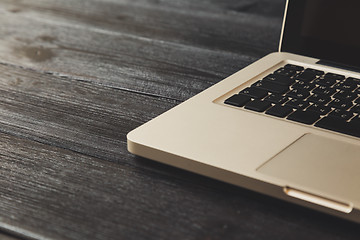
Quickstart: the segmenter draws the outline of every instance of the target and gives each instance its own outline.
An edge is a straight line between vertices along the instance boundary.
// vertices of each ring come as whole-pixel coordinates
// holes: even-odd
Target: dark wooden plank
[[[187,4],[183,4],[185,10],[181,11],[178,3],[171,2],[170,6],[160,4],[155,1],[138,1],[134,3],[130,1],[71,1],[67,4],[57,1],[39,1],[26,2],[20,1],[1,1],[0,6],[0,20],[6,28],[0,28],[0,61],[34,69],[45,72],[51,72],[67,76],[75,76],[79,79],[128,90],[152,94],[180,100],[184,100],[210,86],[269,52],[276,50],[281,23],[280,16],[262,16],[245,12],[252,10],[251,6],[242,8],[234,1],[230,1],[226,4],[219,4],[219,1],[211,1],[212,10],[207,12],[205,2]],[[231,10],[232,5],[237,6],[237,11]],[[284,2],[278,0],[276,6]],[[245,1],[244,6],[248,6],[249,1]],[[260,1],[254,5],[262,6]],[[119,15],[126,16],[119,19]]]
[[[38,1],[1,1],[0,60],[13,65],[0,65],[0,144],[1,153],[0,174],[0,226],[5,230],[36,239],[292,239],[357,239],[360,231],[358,225],[353,224],[199,176],[132,156],[126,150],[125,134],[133,128],[165,111],[179,102],[153,96],[155,95],[182,100],[209,86],[234,70],[249,63],[269,51],[276,45],[273,40],[280,26],[274,25],[279,14],[279,1],[189,1],[89,1],[84,5],[85,1]],[[235,29],[235,24],[239,24],[246,34],[236,33],[227,41],[222,34]],[[260,33],[265,38],[252,40],[248,38],[251,31]],[[218,43],[223,40],[227,45],[237,41],[243,45],[232,44],[231,49]],[[221,23],[232,24],[231,18],[241,18],[227,29]],[[179,23],[178,28],[173,22],[188,18],[190,22]],[[194,37],[201,26],[206,26],[204,32]],[[148,27],[136,28],[148,22],[153,23]],[[213,36],[215,41],[205,41]],[[143,95],[134,92],[148,93]]]
[[[136,159],[137,167],[111,163],[69,151],[0,133],[1,164],[0,173],[0,208],[1,216],[0,227],[9,230],[17,228],[19,233],[38,239],[249,239],[358,239],[359,226],[284,203],[215,181],[162,165],[149,163],[141,159]],[[151,167],[158,171],[148,171]],[[129,162],[135,159],[127,158]]]
[[[149,96],[145,96],[115,89],[55,76],[42,74],[34,71],[8,66],[0,65],[0,127],[1,131],[29,138],[41,142],[53,145],[116,162],[121,160],[128,153],[126,149],[126,135],[129,131],[156,116],[176,105],[178,102]]]
[[[17,238],[13,236],[3,233],[0,233],[0,239],[3,240],[22,240],[19,238]]]
[[[222,1],[210,0],[194,1],[186,0],[181,2],[173,0],[160,2],[145,0],[134,1],[122,0],[111,0],[103,1],[93,0],[81,1],[72,0],[65,3],[53,0],[37,0],[29,2],[5,0],[3,5],[20,16],[24,13],[42,13],[37,16],[46,16],[48,20],[60,19],[63,25],[76,22],[79,28],[87,27],[93,29],[99,28],[116,32],[126,33],[156,39],[180,43],[192,46],[198,46],[222,50],[228,49],[231,53],[245,48],[240,43],[250,46],[271,50],[277,45],[277,39],[262,38],[258,31],[265,31],[270,34],[272,29],[278,31],[278,26],[283,13],[284,0],[230,0]]]
[[[0,133],[1,160],[0,175],[0,225],[6,230],[16,230],[20,234],[38,239],[44,238],[63,239],[145,239],[207,239],[261,239],[266,238],[289,239],[297,232],[296,239],[355,239],[358,235],[358,226],[344,221],[275,200],[238,188],[189,173],[132,156],[126,152],[125,134],[134,127],[177,104],[168,100],[144,96],[50,75],[44,75],[33,71],[6,66],[0,66],[0,88],[1,130],[18,137]],[[115,161],[115,164],[103,160]]]

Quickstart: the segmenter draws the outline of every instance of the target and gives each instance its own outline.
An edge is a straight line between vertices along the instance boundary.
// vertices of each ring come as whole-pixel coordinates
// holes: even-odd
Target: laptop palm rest
[[[306,134],[290,145],[278,154],[257,169],[258,172],[280,179],[287,184],[284,188],[284,194],[293,197],[347,213],[351,212],[353,203],[360,201],[360,193],[358,190],[360,187],[360,146],[353,144],[312,134]]]

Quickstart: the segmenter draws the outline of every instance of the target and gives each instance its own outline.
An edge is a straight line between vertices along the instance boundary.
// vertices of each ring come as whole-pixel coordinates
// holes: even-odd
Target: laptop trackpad
[[[305,190],[319,196],[327,196],[328,198],[349,203],[359,203],[360,199],[360,145],[352,144],[312,134],[306,134],[285,149],[256,170],[264,174],[281,179],[289,186],[301,190]]]

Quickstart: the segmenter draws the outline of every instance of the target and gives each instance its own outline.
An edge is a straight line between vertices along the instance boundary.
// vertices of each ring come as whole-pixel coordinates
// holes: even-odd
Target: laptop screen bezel
[[[287,0],[286,5],[279,49],[280,52],[287,52],[310,57],[340,64],[345,65],[360,67],[360,49],[344,45],[328,42],[306,38],[301,35],[301,24],[303,20],[306,1],[312,1],[310,0]]]

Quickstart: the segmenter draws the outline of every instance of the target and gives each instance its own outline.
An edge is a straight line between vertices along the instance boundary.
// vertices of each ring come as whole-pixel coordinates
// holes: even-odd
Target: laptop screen
[[[281,51],[294,53],[342,64],[360,67],[360,28],[359,30],[360,18],[359,14],[360,8],[360,0],[289,0],[288,7],[284,29]]]

